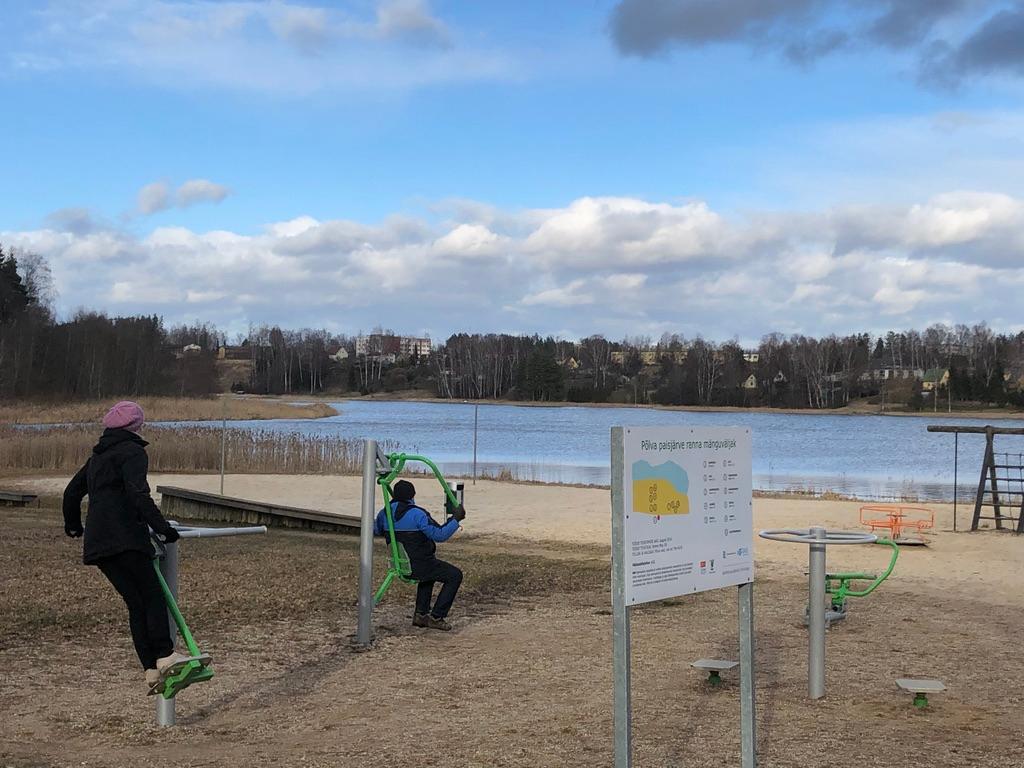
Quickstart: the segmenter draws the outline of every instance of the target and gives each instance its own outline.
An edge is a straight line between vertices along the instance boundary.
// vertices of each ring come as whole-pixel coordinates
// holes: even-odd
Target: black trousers
[[[116,555],[98,560],[96,564],[121,596],[128,609],[130,630],[137,655],[144,669],[156,669],[156,659],[170,655],[173,649],[166,603],[150,557],[139,551],[127,551]]]
[[[418,581],[415,611],[420,614],[430,613],[436,618],[442,619],[448,615],[463,579],[463,575],[460,569],[449,563],[435,558],[429,561],[416,563],[413,568],[413,575]],[[441,582],[442,587],[431,610],[431,603],[435,582]]]

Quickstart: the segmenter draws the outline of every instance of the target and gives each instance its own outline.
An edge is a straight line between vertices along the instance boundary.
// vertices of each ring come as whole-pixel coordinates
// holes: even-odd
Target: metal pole
[[[625,603],[626,577],[624,479],[623,449],[624,445],[623,427],[613,427],[611,431],[611,494],[612,516],[612,591],[613,613],[613,678],[614,768],[629,768],[632,764],[631,729],[631,650],[629,606]]]
[[[738,586],[738,609],[740,648],[740,693],[741,715],[741,768],[756,768],[756,745],[754,669],[753,582]]]
[[[475,486],[477,475],[477,451],[478,429],[478,416],[479,404],[475,404],[474,411],[474,427],[473,450],[473,483]]]
[[[954,436],[954,487],[953,510],[953,531],[957,533],[957,508],[958,486],[958,439],[959,433],[955,431]]]
[[[223,401],[222,424],[222,433],[220,463],[220,495],[224,496],[225,459],[226,455],[226,432],[227,410],[227,399],[226,395]]]
[[[374,508],[375,502],[377,444],[375,440],[369,439],[364,441],[363,480],[360,537],[360,552],[357,644],[368,647],[372,638],[371,626],[373,603],[373,573],[372,569]]]
[[[166,543],[165,548],[165,556],[160,562],[161,571],[171,593],[177,602],[178,595],[178,543]],[[162,726],[173,726],[176,722],[175,698],[166,699],[161,695],[157,695],[157,725]],[[172,614],[168,608],[167,614],[172,644],[176,641],[177,627]]]
[[[809,633],[808,676],[809,696],[813,699],[821,699],[825,694],[825,604],[826,545],[822,543],[812,543],[809,547]],[[822,541],[827,533],[823,527],[812,527],[809,534]]]

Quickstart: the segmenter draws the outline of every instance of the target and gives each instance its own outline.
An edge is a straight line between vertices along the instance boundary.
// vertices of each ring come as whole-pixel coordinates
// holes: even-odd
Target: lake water
[[[954,435],[926,432],[927,424],[994,425],[1024,427],[1024,420],[972,420],[937,414],[933,417],[859,416],[749,412],[690,412],[637,408],[549,407],[498,405],[479,405],[477,468],[480,477],[508,471],[516,479],[548,482],[605,485],[609,483],[609,434],[611,426],[740,426],[752,429],[754,488],[771,491],[834,492],[866,499],[951,500],[953,496]],[[474,408],[473,404],[361,401],[333,403],[340,415],[323,419],[232,422],[235,427],[393,441],[403,451],[421,453],[437,461],[444,473],[471,475],[473,463]],[[983,435],[959,436],[958,498],[973,500],[984,449]],[[1024,453],[1024,437],[998,435],[995,448],[1000,452]]]

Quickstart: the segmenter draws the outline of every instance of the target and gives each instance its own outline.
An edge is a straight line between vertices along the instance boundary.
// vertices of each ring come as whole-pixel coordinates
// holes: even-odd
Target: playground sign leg
[[[375,503],[377,446],[375,440],[369,439],[364,441],[364,452],[362,498],[360,536],[360,553],[357,644],[368,647],[372,639],[371,627],[373,603],[373,573],[372,568],[374,509]]]
[[[614,768],[630,768],[632,761],[631,728],[631,660],[629,607],[626,603],[626,558],[617,554],[624,551],[624,487],[623,434],[622,428],[613,428],[611,434],[612,534],[613,668],[614,692],[613,716],[614,724]]]
[[[754,674],[753,582],[738,586],[738,606],[740,657],[740,695],[741,717],[741,768],[756,768],[755,703]]]
[[[176,601],[178,597],[178,543],[165,543],[166,554],[160,563],[161,571],[171,593]],[[166,699],[162,696],[156,696],[157,705],[157,725],[162,726],[174,726],[176,722],[175,698]],[[172,643],[176,641],[177,625],[169,608],[167,613]]]

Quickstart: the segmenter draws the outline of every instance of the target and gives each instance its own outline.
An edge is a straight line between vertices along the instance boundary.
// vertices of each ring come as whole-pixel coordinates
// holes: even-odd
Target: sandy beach
[[[121,608],[99,573],[78,564],[77,544],[62,538],[55,499],[66,478],[36,478],[3,483],[41,492],[43,508],[2,511],[11,545],[0,555],[5,623],[0,638],[0,664],[25,671],[0,681],[6,716],[0,726],[3,765],[159,765],[173,752],[177,765],[313,765],[586,766],[611,764],[611,697],[609,565],[610,512],[608,490],[480,481],[466,486],[467,525],[443,551],[467,572],[450,635],[410,627],[411,589],[397,587],[376,612],[377,642],[368,654],[351,651],[358,541],[353,536],[274,530],[264,539],[192,541],[182,563],[183,604],[198,635],[216,657],[217,678],[180,696],[177,729],[153,726],[153,700],[141,695]],[[927,548],[904,548],[892,577],[868,598],[852,601],[849,619],[828,632],[828,696],[818,703],[806,699],[806,547],[756,539],[758,753],[764,766],[895,766],[926,760],[934,766],[1010,766],[1024,763],[1016,727],[1024,682],[1012,655],[1012,639],[1024,631],[1020,587],[1023,539],[999,532],[952,533],[951,506],[935,505],[936,526]],[[736,657],[736,601],[730,589],[645,606],[633,613],[636,766],[713,766],[738,764],[738,684],[732,678],[719,690],[708,687],[688,663],[700,657]],[[229,475],[227,495],[349,514],[357,513],[360,478]],[[754,504],[756,527],[825,527],[858,530],[858,502],[759,497]],[[878,571],[888,562],[887,549],[869,545],[830,549],[830,569]],[[950,689],[925,710],[915,710],[893,681],[902,676],[940,678]],[[150,483],[217,491],[218,476],[156,476]],[[437,507],[441,492],[421,479],[420,503]],[[966,528],[969,510],[960,507],[960,526]]]

